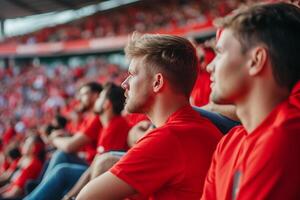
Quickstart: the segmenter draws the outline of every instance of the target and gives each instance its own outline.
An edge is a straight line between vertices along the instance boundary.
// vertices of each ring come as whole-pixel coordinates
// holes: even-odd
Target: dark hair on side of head
[[[196,80],[198,72],[198,59],[195,47],[193,45],[190,41],[184,38],[177,36],[173,35],[153,34],[145,34],[143,35],[135,32],[130,39],[125,48],[125,52],[126,56],[130,59],[139,58],[143,58],[149,72],[155,73],[160,72],[167,78],[175,92],[181,93],[188,97],[192,90]]]
[[[87,87],[89,88],[91,92],[95,93],[99,93],[101,92],[103,88],[101,84],[96,82],[89,82],[85,84],[80,87],[80,88]]]
[[[234,34],[241,44],[243,53],[244,53],[251,48],[257,45],[264,45],[268,51],[272,66],[273,75],[276,81],[280,86],[289,88],[291,90],[295,84],[299,81],[300,75],[300,61],[299,57],[300,47],[300,8],[292,4],[280,2],[282,3],[264,4],[256,4],[250,7],[244,7],[236,10],[230,15],[216,21],[216,26],[223,28],[227,28],[233,31]]]
[[[7,155],[8,153],[8,156],[14,160],[20,158],[21,157],[21,153],[18,147],[14,147],[10,149],[9,148]]]
[[[114,114],[118,115],[121,114],[121,113],[124,108],[125,98],[124,93],[124,89],[121,87],[116,85],[116,84],[109,82],[110,83],[106,83],[104,87],[104,90],[107,90],[106,97],[112,104]]]
[[[53,132],[52,131],[56,130],[56,126],[55,128],[52,124],[49,124],[45,126],[44,130],[47,135],[49,135]]]
[[[65,128],[65,126],[66,126],[68,121],[64,116],[60,115],[56,115],[55,118],[57,122],[58,126],[59,127],[55,127],[61,129]]]

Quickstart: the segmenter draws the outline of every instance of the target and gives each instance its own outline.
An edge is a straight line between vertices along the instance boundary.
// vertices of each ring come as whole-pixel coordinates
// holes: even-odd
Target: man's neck
[[[145,114],[147,114],[149,118],[155,126],[155,127],[159,127],[164,125],[169,117],[175,112],[179,109],[184,106],[189,105],[189,102],[187,98],[185,97],[179,96],[181,97],[175,96],[174,98],[170,98],[162,97],[155,102],[154,103],[151,109]]]
[[[99,116],[101,123],[103,127],[107,127],[112,118],[116,116],[116,115],[111,112],[105,111],[107,112],[103,113]]]
[[[246,130],[249,133],[253,132],[268,116],[272,112],[276,106],[289,97],[289,92],[285,89],[276,89],[260,87],[259,89],[255,90],[242,100],[236,103],[238,117]]]

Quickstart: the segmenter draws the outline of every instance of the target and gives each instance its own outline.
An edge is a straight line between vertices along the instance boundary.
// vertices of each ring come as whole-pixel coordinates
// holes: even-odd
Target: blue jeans
[[[58,200],[62,199],[65,194],[72,188],[79,179],[84,172],[88,167],[88,166],[76,164],[72,164],[62,163],[64,164],[59,164],[45,176],[41,183],[36,187],[34,191],[30,193],[27,197],[24,198],[24,200]]]
[[[58,150],[56,150],[54,154],[52,156],[49,162],[49,164],[44,174],[43,178],[47,176],[56,166],[63,163],[74,164],[78,164],[87,166],[88,165],[85,160],[82,159],[77,156],[76,154],[66,153],[62,151]]]

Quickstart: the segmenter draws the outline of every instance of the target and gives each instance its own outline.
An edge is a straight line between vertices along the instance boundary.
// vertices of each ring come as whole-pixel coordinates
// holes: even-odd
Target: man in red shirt
[[[95,170],[95,164],[101,157],[102,153],[114,150],[127,150],[127,137],[130,127],[125,118],[120,115],[124,107],[125,98],[123,94],[124,90],[119,86],[112,84],[106,85],[95,103],[94,110],[98,117],[101,121],[103,126],[98,142],[98,153],[91,165],[91,167],[84,166],[76,164],[64,163],[56,165],[36,189],[25,198],[26,200],[37,199],[51,200],[54,199],[61,199],[66,192],[70,190],[83,173],[85,178],[82,186],[90,179]],[[63,198],[67,199],[68,195]]]
[[[99,95],[102,90],[102,86],[95,82],[90,82],[85,84],[81,87],[79,91],[79,95],[80,101],[83,107],[82,109],[88,113],[85,117],[76,133],[75,133],[70,136],[66,136],[65,130],[57,130],[51,133],[48,139],[53,146],[57,148],[57,150],[52,157],[50,161],[46,171],[44,177],[57,165],[63,163],[74,163],[79,164],[86,165],[92,161],[94,156],[96,153],[97,139],[102,127],[101,123],[97,115],[93,114],[93,107],[95,102]]]
[[[216,149],[204,187],[202,199],[241,199],[245,200],[262,199],[300,199],[300,160],[299,156],[300,152],[300,81],[300,62],[299,58],[300,46],[300,9],[292,4],[284,3],[276,3],[272,4],[260,4],[238,10],[231,15],[218,22],[223,31],[216,47],[217,56],[208,67],[212,81],[212,100],[216,103],[232,103],[236,106],[237,114],[243,126],[236,127],[221,140]]]
[[[221,138],[221,134],[213,124],[192,109],[189,103],[189,97],[195,83],[198,70],[197,66],[198,60],[195,49],[189,41],[178,36],[148,34],[142,35],[134,34],[125,49],[126,55],[130,60],[129,75],[122,85],[125,90],[126,102],[125,108],[129,113],[146,113],[156,128],[141,138],[133,148],[109,171],[91,181],[78,195],[78,199],[122,199],[136,195],[158,199],[187,199],[191,200],[200,198],[205,177],[208,169],[212,154],[219,139]]]

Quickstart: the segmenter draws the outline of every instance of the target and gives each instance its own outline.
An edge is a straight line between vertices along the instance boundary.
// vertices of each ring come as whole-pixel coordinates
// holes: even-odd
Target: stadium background
[[[57,109],[67,110],[69,99],[75,95],[76,87],[84,82],[95,80],[101,82],[111,80],[118,83],[123,79],[127,66],[122,49],[126,42],[129,33],[135,30],[142,32],[174,34],[192,38],[201,43],[215,35],[215,30],[212,24],[214,18],[225,15],[242,3],[248,3],[236,0],[218,1],[195,0],[137,1],[128,2],[119,0],[115,8],[99,9],[106,1],[85,1],[49,0],[45,1],[29,0],[13,0],[9,1],[0,1],[1,13],[2,40],[0,44],[0,78],[1,82],[0,91],[0,134],[3,135],[12,122],[17,132],[23,134],[29,129],[50,121]],[[32,15],[38,18],[48,13],[70,10],[79,12],[91,5],[95,6],[93,14],[62,24],[53,25],[51,21],[45,27],[30,33],[13,36],[6,36],[5,23],[10,20],[17,18],[25,18]],[[26,24],[28,30],[35,24]],[[123,3],[125,5],[117,6]]]

